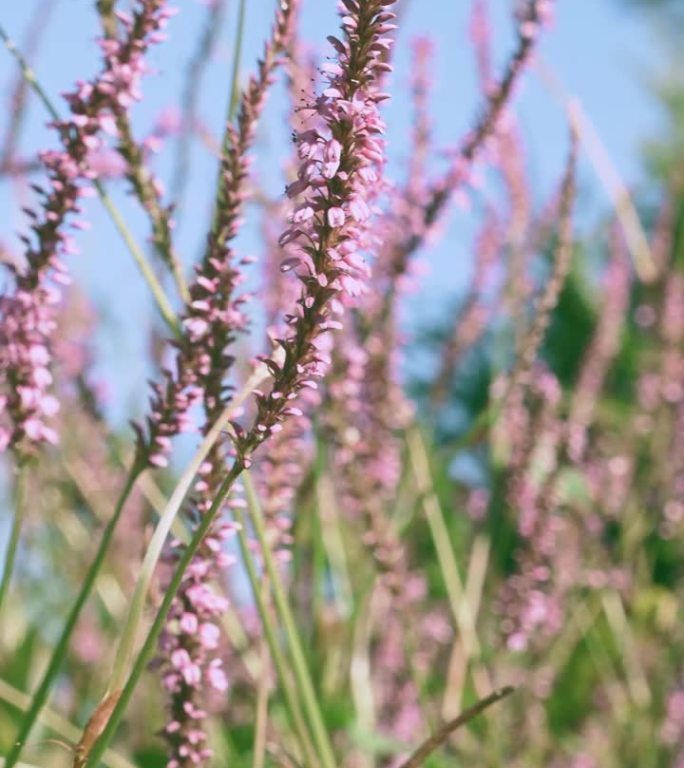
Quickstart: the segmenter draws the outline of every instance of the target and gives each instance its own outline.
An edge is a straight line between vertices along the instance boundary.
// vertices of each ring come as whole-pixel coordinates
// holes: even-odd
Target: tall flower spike
[[[594,336],[586,353],[573,395],[568,418],[568,450],[572,459],[578,462],[583,458],[587,445],[587,435],[590,428],[606,377],[615,357],[619,351],[625,314],[629,308],[631,277],[628,253],[619,232],[613,231],[611,246],[611,257],[602,282],[602,293],[604,300]]]
[[[485,286],[502,249],[502,228],[494,211],[489,211],[476,240],[474,276],[464,300],[455,317],[440,354],[441,361],[438,373],[434,379],[431,389],[431,406],[437,410],[443,405],[449,393],[457,367],[467,351],[473,347],[484,332],[492,313],[483,296]]]
[[[197,271],[197,277],[190,289],[191,299],[183,323],[186,333],[177,357],[177,377],[168,377],[166,417],[150,424],[157,434],[149,459],[156,464],[165,463],[172,430],[188,412],[174,410],[174,398],[185,398],[188,392],[202,401],[206,418],[203,431],[207,432],[232,396],[224,381],[233,361],[229,348],[236,333],[247,324],[241,306],[247,297],[234,295],[235,289],[244,278],[239,268],[249,262],[247,258],[237,263],[231,242],[237,232],[239,215],[245,200],[249,166],[248,150],[253,143],[256,127],[280,52],[285,50],[292,32],[296,2],[281,2],[271,40],[266,46],[257,77],[252,78],[242,98],[237,129],[228,125],[226,150],[222,160],[218,208],[204,259]],[[225,541],[235,533],[235,526],[222,521],[218,516],[191,563],[175,598],[161,644],[164,685],[169,695],[170,719],[164,730],[169,755],[168,768],[186,768],[207,764],[212,756],[206,733],[206,699],[209,691],[223,691],[229,686],[222,659],[218,654],[220,631],[219,618],[228,605],[226,599],[215,593],[212,585],[233,560],[225,551]],[[233,448],[217,443],[201,467],[190,512],[194,525],[208,512],[224,478],[227,455]],[[169,556],[172,561],[180,556],[184,546],[176,541]],[[233,494],[226,506],[244,505],[244,500]]]
[[[184,336],[179,342],[174,371],[166,371],[164,385],[154,384],[147,435],[138,427],[138,453],[152,466],[166,466],[173,436],[189,428],[189,410],[198,400],[203,399],[209,422],[218,413],[229,394],[225,380],[233,362],[230,348],[237,334],[245,329],[247,322],[244,306],[250,295],[236,295],[236,289],[244,280],[242,269],[250,260],[238,260],[232,246],[247,193],[250,159],[249,152],[279,57],[288,46],[298,4],[295,0],[285,0],[280,4],[271,38],[267,44],[256,77],[252,77],[242,96],[236,129],[228,125],[226,144],[221,162],[218,203],[204,258],[197,268],[197,274],[189,289],[190,299],[183,318]]]
[[[104,61],[101,73],[90,82],[77,82],[77,90],[64,96],[71,110],[69,118],[54,123],[62,144],[62,150],[42,152],[41,160],[47,172],[48,190],[35,186],[40,199],[40,212],[26,211],[32,220],[33,239],[26,237],[26,265],[23,271],[9,267],[14,276],[14,290],[0,298],[0,371],[4,393],[0,395],[0,415],[8,418],[0,428],[0,450],[10,445],[24,452],[41,443],[56,443],[57,434],[51,425],[51,419],[58,410],[58,402],[49,392],[52,380],[50,343],[55,327],[55,305],[61,301],[61,286],[70,281],[61,257],[76,250],[70,237],[63,231],[69,216],[80,213],[79,199],[84,193],[81,184],[95,175],[88,163],[89,155],[103,147],[102,133],[114,132],[114,114],[127,109],[140,97],[139,82],[145,70],[144,56],[149,45],[160,39],[159,34],[171,13],[164,0],[139,0],[134,15],[124,17],[124,33],[121,39],[100,41]],[[73,228],[85,228],[84,222],[72,221]]]
[[[422,219],[419,226],[412,227],[407,234],[401,233],[399,238],[392,238],[382,250],[378,269],[387,274],[388,283],[392,285],[397,277],[405,273],[411,256],[420,248],[450,201],[471,177],[473,167],[487,147],[490,140],[499,129],[522,73],[526,70],[535,49],[539,31],[550,19],[553,7],[553,0],[527,0],[522,6],[517,18],[517,44],[502,77],[488,89],[487,101],[475,126],[463,139],[456,150],[450,168],[431,188],[422,211]],[[389,293],[387,301],[393,301],[393,293]]]
[[[352,304],[365,289],[370,272],[362,253],[376,247],[377,243],[369,226],[384,164],[384,127],[377,105],[387,96],[378,90],[379,81],[390,66],[384,60],[392,41],[386,35],[394,29],[394,15],[387,10],[394,0],[346,0],[341,4],[343,39],[328,37],[336,53],[335,58],[322,66],[329,83],[309,109],[311,118],[308,128],[296,134],[300,165],[297,180],[288,187],[288,196],[298,201],[291,215],[291,225],[280,238],[280,245],[294,244],[296,254],[282,263],[283,270],[295,269],[303,288],[293,314],[285,318],[292,331],[277,342],[284,352],[284,361],[280,366],[273,357],[264,360],[273,373],[272,393],[257,396],[257,416],[254,426],[240,441],[240,451],[245,458],[269,435],[280,430],[290,402],[304,387],[317,388],[316,379],[322,376],[328,367],[329,331],[341,327],[340,318],[346,305]]]

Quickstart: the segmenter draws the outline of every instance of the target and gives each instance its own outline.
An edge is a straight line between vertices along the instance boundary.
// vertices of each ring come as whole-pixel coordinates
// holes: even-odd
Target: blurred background
[[[514,140],[507,151],[489,161],[416,258],[401,309],[401,384],[414,408],[409,428],[392,431],[402,472],[386,509],[412,566],[405,590],[416,614],[414,637],[393,623],[366,628],[362,601],[346,605],[372,569],[353,520],[348,534],[355,561],[341,567],[323,530],[336,468],[325,465],[329,424],[317,431],[320,450],[297,491],[291,591],[327,724],[348,768],[398,765],[398,756],[497,684],[517,684],[521,690],[448,744],[426,764],[528,768],[684,768],[684,281],[684,64],[681,44],[684,16],[682,0],[558,0],[556,13],[512,105]],[[51,457],[36,478],[27,535],[18,564],[15,594],[0,622],[0,745],[9,745],[21,716],[19,692],[32,690],[82,573],[92,538],[107,518],[131,434],[128,422],[144,415],[164,333],[142,280],[98,200],[86,201],[90,229],[77,236],[82,252],[68,264],[78,280],[61,330],[63,340],[82,339],[88,391],[97,395],[96,426],[74,417],[60,458]],[[177,245],[188,273],[201,252],[212,211],[217,151],[228,108],[239,13],[237,0],[181,0],[165,45],[155,46],[132,123],[170,200],[176,200]],[[404,0],[388,103],[389,176],[403,181],[410,156],[414,114],[411,93],[415,40],[429,39],[433,46],[428,98],[432,135],[426,173],[437,175],[480,113],[482,96],[471,36],[471,3],[451,0]],[[142,489],[119,536],[96,600],[81,623],[52,705],[72,722],[83,723],[99,698],[112,645],[153,516],[196,442],[195,437],[182,441],[171,468]],[[525,302],[551,273],[558,245],[558,189],[569,155],[568,106],[581,121],[572,262],[524,397],[502,415],[496,409],[525,314],[501,285],[517,250],[510,218],[525,209],[521,249],[530,252],[525,279],[517,287]],[[61,109],[60,94],[98,66],[98,20],[89,0],[29,0],[0,7],[0,21],[31,63],[41,85]],[[0,50],[0,84],[7,107],[0,116],[0,253],[9,262],[19,257],[37,150],[56,145],[42,104],[22,86],[13,58]],[[226,579],[236,605],[226,626],[232,674],[229,702],[212,722],[217,765],[252,765],[254,679],[250,672],[258,644],[258,624],[241,569]],[[264,290],[259,265],[272,202],[282,197],[290,155],[289,96],[279,81],[269,97],[254,153],[254,189],[237,243],[238,252],[258,257],[247,283],[258,295]],[[149,768],[167,764],[154,730],[164,723],[160,692],[151,684],[137,699],[119,744],[132,763]],[[364,719],[364,695],[346,666],[365,636],[369,660],[402,658],[395,678],[371,681],[388,700],[372,725]],[[337,23],[335,2],[304,0],[301,29],[307,53],[319,60]],[[265,40],[274,2],[248,0],[238,80],[244,85]],[[116,157],[103,155],[101,173],[139,242],[148,238],[148,222],[126,191]],[[512,2],[490,0],[493,70],[501,73],[515,42]],[[0,552],[10,529],[9,473],[4,465],[4,508],[0,517]],[[34,743],[35,765],[54,765],[59,749]],[[281,700],[272,704],[275,741],[287,730]],[[487,238],[502,224],[507,233],[495,242],[494,267],[486,260]],[[659,274],[644,281],[641,241]],[[262,350],[257,346],[239,340],[245,358]],[[269,764],[291,764],[281,754]]]

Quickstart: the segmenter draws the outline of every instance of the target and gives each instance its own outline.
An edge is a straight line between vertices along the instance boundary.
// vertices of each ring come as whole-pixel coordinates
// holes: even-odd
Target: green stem
[[[147,261],[143,252],[135,241],[122,216],[100,182],[96,180],[94,186],[104,206],[147,283],[152,293],[162,317],[175,335],[180,338],[182,332],[180,326],[167,297],[152,268]],[[4,28],[0,24],[0,37],[4,42],[7,49],[16,59],[22,72],[23,77],[38,96],[53,120],[60,121],[61,117],[51,100],[38,81],[35,74],[13,41],[8,35]]]
[[[109,214],[116,228],[129,251],[148,286],[155,300],[158,309],[163,319],[177,338],[182,338],[183,334],[179,322],[167,296],[153,269],[141,249],[135,241],[122,216],[117,208],[100,182],[95,180],[94,185],[103,205]]]
[[[22,54],[14,42],[9,36],[4,28],[0,24],[0,35],[9,53],[15,57],[22,71],[22,75],[28,84],[39,97],[54,120],[60,120],[60,116],[49,98],[38,81],[35,74]]]
[[[125,684],[123,684],[124,671],[133,648],[133,644],[142,615],[143,599],[147,587],[140,588],[140,584],[145,584],[151,574],[164,540],[168,534],[176,514],[202,461],[235,412],[251,393],[268,375],[268,368],[262,363],[251,375],[210,429],[169,501],[155,532],[144,562],[142,571],[115,661],[113,675],[104,699],[85,728],[84,737],[79,745],[78,765],[83,768],[100,760],[124,712],[139,678],[152,655],[157,641],[184,573],[201,543],[230,489],[243,468],[241,464],[236,463],[217,492],[217,496],[186,547],[175,571],[154,622]],[[109,702],[114,702],[111,714],[102,727],[94,721]],[[97,739],[93,745],[89,729],[97,729],[93,739]]]
[[[246,520],[243,512],[239,508],[234,510],[235,518],[240,525],[238,533],[240,547],[247,574],[262,622],[266,639],[272,656],[285,698],[286,705],[294,728],[297,733],[307,764],[315,768],[317,764],[315,756],[303,718],[299,701],[296,692],[291,683],[286,661],[278,641],[273,621],[260,584],[253,555],[249,546],[246,530]]]
[[[413,426],[406,432],[406,439],[411,466],[422,501],[422,505],[436,552],[439,566],[447,593],[449,604],[453,618],[462,635],[466,651],[469,657],[479,653],[479,643],[475,634],[470,610],[464,600],[464,587],[451,543],[451,540],[443,512],[432,483],[428,458],[422,436],[417,426]]]
[[[240,92],[238,84],[246,11],[246,0],[241,0],[239,10],[236,37],[232,65],[230,93],[226,119],[227,126],[224,132],[221,147],[221,152],[224,156],[230,147],[231,134],[228,128],[233,121],[237,110],[240,98]],[[221,163],[219,163],[219,173],[217,181],[211,225],[212,233],[217,233],[219,216],[223,197],[224,181]]]
[[[267,731],[269,711],[269,686],[270,654],[268,646],[262,638],[259,642],[260,650],[261,671],[257,686],[255,709],[255,718],[253,745],[252,768],[265,768]],[[263,587],[266,592],[266,584],[264,583]]]
[[[3,604],[11,581],[25,510],[25,498],[27,467],[26,463],[22,461],[18,466],[15,486],[14,515],[11,532],[6,551],[2,576],[0,583],[0,616],[2,612]]]
[[[19,732],[6,759],[5,768],[12,768],[16,765],[26,741],[47,699],[61,667],[67,652],[70,639],[81,612],[91,592],[101,568],[115,529],[124,507],[138,477],[144,469],[135,464],[130,471],[125,485],[119,497],[113,515],[105,528],[95,557],[83,580],[83,584],[76,600],[72,607],[43,677],[34,695],[30,708],[22,720]]]
[[[240,93],[238,85],[239,74],[245,23],[246,13],[246,0],[241,0],[240,4],[236,37],[235,48],[233,59],[231,82],[231,92],[228,113],[228,123],[232,122],[235,117],[239,101]]]
[[[336,762],[318,703],[316,695],[307,666],[302,646],[291,609],[286,598],[284,589],[267,540],[263,515],[250,474],[245,470],[244,479],[247,501],[256,535],[261,548],[267,573],[272,584],[276,607],[287,636],[293,663],[293,669],[297,683],[303,697],[304,705],[311,724],[314,739],[323,768],[336,768]]]
[[[101,759],[122,718],[137,684],[154,653],[159,636],[165,624],[167,616],[184,574],[196,553],[236,479],[244,468],[237,462],[224,480],[211,507],[203,517],[187,547],[185,548],[172,576],[154,620],[125,684],[117,698],[116,704],[100,735],[89,754],[84,756],[82,764],[84,768],[97,766]]]

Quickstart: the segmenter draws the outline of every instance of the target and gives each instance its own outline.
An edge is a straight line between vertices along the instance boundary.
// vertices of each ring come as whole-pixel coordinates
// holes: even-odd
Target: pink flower
[[[333,207],[327,210],[327,219],[330,226],[334,228],[343,226],[346,218],[343,209],[340,207]]]

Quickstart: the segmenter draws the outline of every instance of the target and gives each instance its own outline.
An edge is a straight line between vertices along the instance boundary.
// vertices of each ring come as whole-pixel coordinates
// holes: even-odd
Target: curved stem
[[[177,338],[182,338],[182,330],[176,315],[164,290],[143,252],[133,237],[118,209],[115,205],[102,185],[99,181],[95,181],[94,185],[102,203],[134,260],[152,294],[162,318]]]
[[[424,742],[400,768],[420,768],[434,751],[445,742],[452,733],[491,706],[514,692],[515,688],[510,685],[497,690],[481,701],[466,710],[458,717],[442,726],[436,733]]]
[[[6,551],[2,575],[0,582],[0,616],[2,612],[4,600],[8,591],[14,567],[25,509],[25,497],[27,466],[25,462],[20,462],[17,471],[14,499],[14,517]]]
[[[101,568],[115,529],[126,502],[143,468],[135,464],[129,473],[126,483],[120,495],[114,512],[103,533],[99,547],[91,565],[83,580],[83,584],[76,600],[72,607],[42,679],[33,697],[32,703],[21,723],[20,729],[6,758],[5,768],[14,768],[20,756],[26,741],[47,699],[67,653],[70,639],[81,612],[89,596]]]
[[[69,741],[75,743],[80,736],[80,729],[55,711],[45,708],[38,719],[48,728],[56,734]],[[31,706],[31,696],[15,688],[4,680],[0,679],[0,699],[9,705],[21,711],[25,711]],[[110,768],[136,768],[131,762],[121,755],[109,750],[103,755],[103,763]]]

